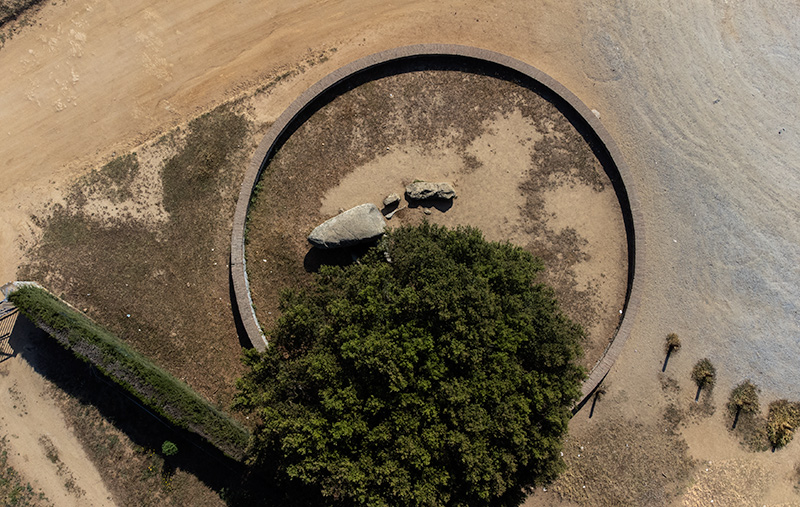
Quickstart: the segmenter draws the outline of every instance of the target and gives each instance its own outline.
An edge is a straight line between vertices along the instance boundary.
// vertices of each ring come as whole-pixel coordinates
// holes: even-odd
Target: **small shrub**
[[[781,399],[770,403],[767,424],[767,433],[770,442],[774,448],[781,448],[788,444],[792,439],[794,433],[800,424],[800,404],[791,402],[785,399]]]
[[[715,382],[716,372],[714,367],[708,358],[703,358],[694,365],[691,375],[691,377],[698,387],[695,402],[699,400],[702,389],[706,387],[712,389]]]
[[[162,454],[167,457],[176,455],[178,452],[178,448],[176,444],[166,439],[162,445]]]
[[[731,393],[727,407],[730,413],[735,416],[741,413],[757,413],[760,409],[758,392],[759,390],[750,380],[746,380],[734,388]]]
[[[703,358],[695,364],[691,374],[693,380],[700,390],[705,387],[713,387],[716,376],[716,371],[709,359]]]
[[[602,383],[596,388],[594,397],[598,401],[605,397],[608,391],[608,384],[604,382],[600,382]]]
[[[666,337],[665,344],[665,353],[668,354],[678,351],[681,347],[681,343],[680,339],[677,334],[673,333],[669,333]]]

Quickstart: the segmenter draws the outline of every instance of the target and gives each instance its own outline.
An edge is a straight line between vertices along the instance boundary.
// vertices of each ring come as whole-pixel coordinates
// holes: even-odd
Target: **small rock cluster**
[[[406,195],[409,200],[421,200],[438,199],[449,200],[455,198],[456,194],[451,184],[447,183],[437,183],[417,181],[406,186]]]
[[[328,249],[352,246],[376,240],[384,233],[386,226],[386,219],[390,219],[398,211],[403,208],[398,207],[385,215],[372,203],[366,203],[347,210],[317,226],[308,237],[308,241],[317,248]],[[410,201],[449,200],[456,198],[456,194],[451,184],[416,181],[407,186],[405,190],[406,198]],[[398,194],[392,193],[383,200],[384,211],[399,205],[401,198]]]

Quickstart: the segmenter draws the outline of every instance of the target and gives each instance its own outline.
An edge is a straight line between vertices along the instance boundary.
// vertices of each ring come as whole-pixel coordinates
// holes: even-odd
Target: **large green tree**
[[[322,267],[312,287],[284,293],[281,318],[270,334],[270,347],[264,354],[250,353],[245,357],[250,370],[241,380],[237,405],[258,417],[253,464],[271,467],[273,476],[263,480],[304,485],[298,492],[319,495],[316,501],[333,505],[450,505],[454,506],[519,505],[525,488],[552,480],[564,466],[560,453],[572,406],[579,395],[584,372],[576,360],[581,356],[582,329],[562,314],[550,288],[535,281],[542,264],[525,250],[506,243],[487,242],[476,228],[452,229],[426,224],[394,230],[356,263],[345,267]]]

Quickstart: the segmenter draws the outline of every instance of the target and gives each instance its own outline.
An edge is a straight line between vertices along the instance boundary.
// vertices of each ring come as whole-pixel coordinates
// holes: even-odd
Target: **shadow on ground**
[[[242,474],[243,465],[227,456],[195,434],[171,424],[143,407],[118,386],[114,384],[92,365],[79,359],[62,347],[52,338],[34,325],[25,317],[20,314],[10,336],[9,343],[15,354],[22,357],[36,372],[82,404],[94,405],[105,418],[128,436],[134,444],[147,449],[160,449],[164,440],[171,440],[177,444],[181,452],[170,459],[172,465],[188,471],[215,490],[220,491],[234,479]]]
[[[77,358],[20,314],[6,339],[10,357],[20,356],[39,374],[80,403],[96,407],[105,419],[127,435],[135,445],[145,449],[160,449],[164,440],[171,440],[180,449],[179,453],[166,459],[165,468],[174,470],[178,468],[188,472],[215,491],[231,506],[270,505],[293,506],[320,505],[322,499],[307,487],[294,484],[278,483],[270,479],[277,472],[266,463],[251,467],[227,456],[195,434],[169,423],[142,406],[119,387],[108,380],[93,366]]]

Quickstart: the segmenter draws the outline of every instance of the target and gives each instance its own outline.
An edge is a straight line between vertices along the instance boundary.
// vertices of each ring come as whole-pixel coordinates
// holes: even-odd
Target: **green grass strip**
[[[24,285],[9,295],[9,299],[28,319],[47,332],[78,357],[91,363],[109,378],[124,388],[146,406],[177,426],[195,432],[227,454],[236,458],[242,457],[249,441],[249,433],[244,427],[211,404],[186,384],[171,375],[134,350],[116,336],[44,289],[33,285]]]

